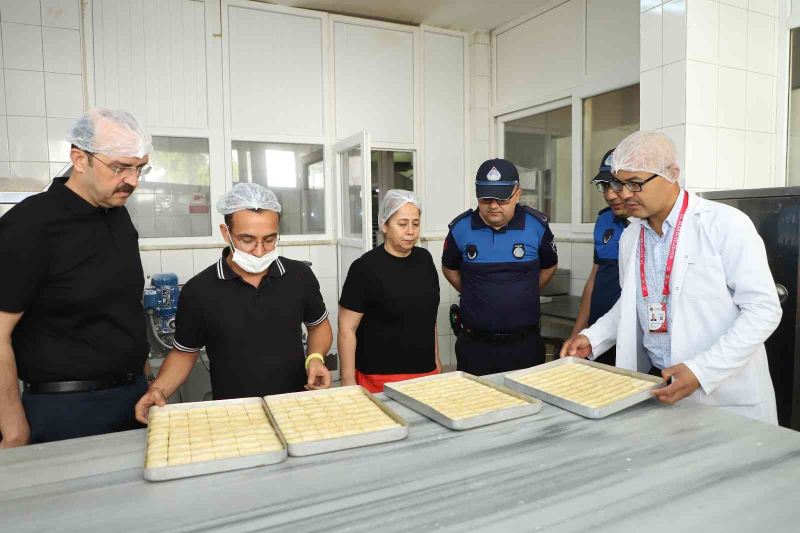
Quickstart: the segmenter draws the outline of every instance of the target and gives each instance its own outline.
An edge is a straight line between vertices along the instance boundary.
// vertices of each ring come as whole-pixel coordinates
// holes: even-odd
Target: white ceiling
[[[418,25],[422,24],[458,30],[491,30],[540,7],[552,0],[272,0],[268,3],[288,6],[319,10],[328,12]]]

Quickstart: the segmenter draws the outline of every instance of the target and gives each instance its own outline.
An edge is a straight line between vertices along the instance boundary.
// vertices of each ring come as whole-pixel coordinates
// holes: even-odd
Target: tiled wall
[[[80,34],[80,0],[0,0],[0,39],[2,43],[0,89],[0,178],[13,178],[18,187],[37,190],[62,168],[69,159],[69,146],[64,140],[68,129],[84,108]]]
[[[680,149],[685,187],[696,190],[732,189],[774,186],[776,141],[776,93],[777,73],[776,50],[778,0],[641,0],[641,129],[661,129],[674,138]]]
[[[470,36],[470,109],[471,139],[471,166],[466,169],[467,177],[472,176],[481,163],[490,157],[490,89],[490,32],[473,32]],[[472,184],[472,179],[467,181]]]

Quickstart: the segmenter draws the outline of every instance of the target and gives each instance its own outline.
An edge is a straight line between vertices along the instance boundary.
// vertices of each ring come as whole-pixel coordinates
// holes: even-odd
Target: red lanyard
[[[662,294],[666,297],[670,294],[670,290],[669,286],[679,234],[681,230],[684,216],[688,206],[688,193],[684,191],[684,196],[681,209],[675,226],[667,260],[664,283]],[[648,291],[645,270],[645,229],[642,224],[640,235],[640,274],[642,293],[644,299],[648,299]]]

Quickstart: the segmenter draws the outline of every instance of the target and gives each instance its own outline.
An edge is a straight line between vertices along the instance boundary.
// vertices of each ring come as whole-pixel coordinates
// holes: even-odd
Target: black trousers
[[[465,334],[459,335],[455,345],[457,361],[457,370],[476,375],[483,375],[504,372],[526,368],[544,363],[545,359],[545,346],[538,332],[532,332],[523,339],[512,343],[496,344],[483,340],[473,338]]]
[[[31,434],[30,443],[41,443],[135,429],[143,427],[135,418],[134,411],[135,404],[147,390],[147,382],[145,376],[140,376],[132,384],[97,391],[51,394],[37,394],[23,393],[22,402],[30,427]]]

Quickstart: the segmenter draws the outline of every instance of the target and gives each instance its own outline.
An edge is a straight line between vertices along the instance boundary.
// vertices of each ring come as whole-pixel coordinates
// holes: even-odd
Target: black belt
[[[493,333],[466,327],[463,328],[462,333],[474,339],[486,341],[493,344],[506,344],[519,341],[534,333],[538,335],[539,331],[539,323],[524,329],[513,332],[505,333]]]
[[[84,392],[100,390],[123,386],[131,384],[135,381],[138,376],[132,372],[120,377],[91,380],[75,381],[47,382],[23,382],[23,388],[24,392],[32,394],[46,394],[61,393]]]

